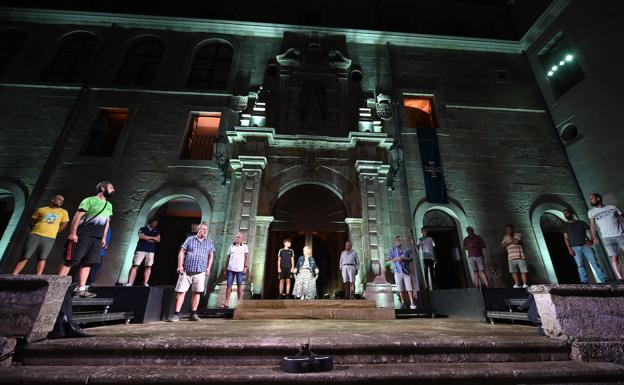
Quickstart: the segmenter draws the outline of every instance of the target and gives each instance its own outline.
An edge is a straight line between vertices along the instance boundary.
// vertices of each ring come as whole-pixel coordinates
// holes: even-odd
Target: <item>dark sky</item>
[[[327,27],[377,30],[386,31],[517,40],[524,34],[553,0],[363,0],[359,1],[343,0],[318,0],[306,2],[279,0],[266,0],[258,2],[239,2],[228,0],[19,0],[0,0],[2,6],[74,10],[130,14],[141,14],[174,17],[186,17],[246,21]]]

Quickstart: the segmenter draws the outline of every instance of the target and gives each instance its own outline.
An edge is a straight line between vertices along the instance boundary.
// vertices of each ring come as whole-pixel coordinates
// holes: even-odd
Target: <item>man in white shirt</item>
[[[248,272],[249,252],[247,244],[243,244],[243,234],[239,231],[235,236],[235,242],[229,247],[226,263],[226,280],[227,284],[225,300],[221,307],[226,309],[229,305],[229,301],[232,289],[234,278],[236,278],[237,286],[237,294],[239,302],[243,296],[243,286],[244,276]]]
[[[618,248],[624,251],[624,216],[621,210],[617,206],[611,205],[605,205],[600,194],[594,193],[589,196],[589,201],[593,208],[589,210],[588,215],[590,222],[591,233],[595,244],[599,243],[597,233],[597,229],[599,230],[603,243],[605,249],[610,258],[612,267],[616,276],[617,280],[621,281],[623,277],[621,267],[618,256]]]
[[[433,285],[435,278],[435,266],[436,260],[435,253],[434,249],[435,245],[433,238],[429,237],[427,228],[423,227],[421,230],[423,236],[418,239],[416,244],[417,250],[419,250],[421,254],[425,283],[428,290],[433,290]]]
[[[352,245],[350,241],[345,242],[345,248],[340,255],[339,266],[343,279],[345,293],[344,298],[347,299],[354,299],[355,293],[354,291],[355,287],[355,276],[357,275],[359,266],[359,255],[352,249]]]

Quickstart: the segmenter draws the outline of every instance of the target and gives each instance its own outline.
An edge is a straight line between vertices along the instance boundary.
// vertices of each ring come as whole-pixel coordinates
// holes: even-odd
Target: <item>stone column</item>
[[[252,290],[253,294],[260,294],[263,290],[266,262],[267,254],[266,256],[269,230],[269,226],[273,222],[274,218],[273,216],[256,216],[255,221],[256,225],[255,232],[255,239],[250,248],[250,270],[249,274],[252,285]]]
[[[246,156],[242,155],[230,160],[230,164],[234,177],[238,179],[235,187],[241,190],[236,192],[231,204],[235,205],[232,211],[232,222],[231,234],[226,234],[226,239],[233,240],[236,232],[240,231],[244,235],[244,239],[250,249],[249,271],[245,279],[244,298],[251,298],[252,291],[251,287],[253,272],[253,266],[257,263],[264,263],[263,259],[255,261],[253,252],[256,240],[256,216],[260,189],[261,185],[262,173],[267,164],[267,158],[260,156]],[[225,282],[220,282],[211,294],[208,303],[208,307],[215,307],[225,301]],[[236,285],[232,287],[231,307],[236,307]],[[223,266],[224,270],[228,266]],[[226,241],[225,245],[230,244]]]
[[[370,260],[367,260],[363,249],[362,226],[362,218],[345,218],[345,223],[347,224],[349,232],[349,239],[352,245],[352,248],[358,253],[360,261],[358,268],[358,274],[355,283],[355,289],[356,293],[362,294],[363,283],[365,282],[370,264]]]
[[[363,249],[365,256],[370,262],[370,273],[366,283],[364,296],[368,299],[375,299],[378,307],[393,307],[393,295],[390,284],[385,277],[385,248],[383,242],[383,224],[382,217],[384,201],[380,190],[385,188],[385,182],[390,166],[378,161],[357,160],[355,166],[359,175],[362,200],[363,222],[362,229]]]

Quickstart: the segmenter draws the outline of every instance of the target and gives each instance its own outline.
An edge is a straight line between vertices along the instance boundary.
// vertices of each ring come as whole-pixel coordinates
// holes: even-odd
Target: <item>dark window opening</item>
[[[0,237],[1,239],[9,223],[15,209],[15,200],[12,195],[4,190],[0,190]]]
[[[188,82],[188,88],[215,90],[225,90],[227,87],[233,53],[232,48],[225,44],[210,44],[200,49],[197,53],[194,60],[192,70]]]
[[[569,90],[580,81],[584,79],[584,74],[578,62],[577,55],[569,46],[563,35],[559,35],[537,56],[543,68],[544,74],[550,85],[555,97],[558,98]]]
[[[94,35],[87,33],[77,33],[72,35],[64,41],[58,49],[54,58],[42,78],[43,81],[72,83],[81,82],[88,72],[98,41]]]
[[[122,66],[119,71],[116,81],[117,84],[143,86],[151,86],[156,77],[157,73],[164,51],[164,44],[160,41],[156,39],[148,39],[140,42],[134,45],[127,53]]]
[[[203,113],[192,115],[189,124],[181,158],[193,160],[212,160],[214,153],[214,144],[219,132],[219,128],[221,117],[221,113]]]
[[[0,36],[0,76],[5,74],[25,44],[26,36],[26,32],[18,29],[10,29],[2,32]]]
[[[109,157],[113,155],[116,143],[123,129],[128,116],[128,108],[100,108],[100,114],[96,120],[91,126],[84,150],[81,155],[88,156],[94,156]]]
[[[406,114],[406,126],[412,128],[437,128],[437,125],[435,121],[432,105],[432,99],[426,97],[404,96],[404,106]]]

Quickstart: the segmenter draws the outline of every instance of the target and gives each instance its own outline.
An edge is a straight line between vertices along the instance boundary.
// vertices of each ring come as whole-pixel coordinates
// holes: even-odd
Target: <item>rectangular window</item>
[[[129,109],[125,108],[99,108],[99,114],[97,119],[91,126],[83,151],[80,155],[89,156],[95,156],[108,157],[112,156],[117,142],[123,129],[128,116]]]
[[[544,75],[549,83],[555,97],[558,98],[565,93],[585,77],[583,72],[578,62],[576,53],[570,47],[564,36],[560,33],[545,46],[538,55],[538,59],[543,69]]]
[[[431,98],[422,96],[404,96],[403,101],[406,119],[406,126],[412,128],[437,128],[437,125],[435,121],[433,110],[433,102]]]
[[[191,115],[181,158],[193,160],[211,160],[213,157],[215,140],[219,133],[219,128],[221,117],[221,113],[195,113]]]

